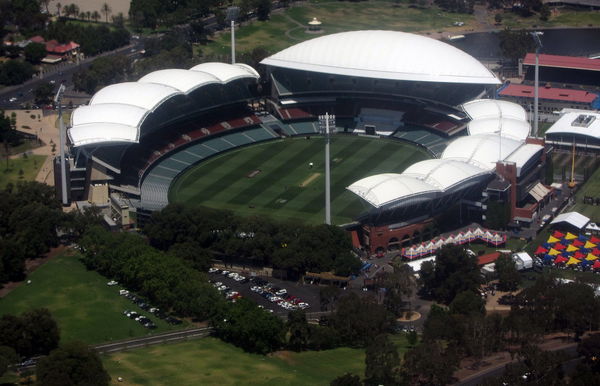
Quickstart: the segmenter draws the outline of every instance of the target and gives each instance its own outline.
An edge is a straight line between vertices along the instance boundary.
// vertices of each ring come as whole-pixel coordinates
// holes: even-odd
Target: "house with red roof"
[[[79,50],[80,45],[72,41],[66,44],[60,43],[55,39],[47,41],[41,36],[37,35],[29,39],[30,42],[45,44],[48,55],[42,61],[45,63],[56,63],[65,59],[70,55],[76,55]]]

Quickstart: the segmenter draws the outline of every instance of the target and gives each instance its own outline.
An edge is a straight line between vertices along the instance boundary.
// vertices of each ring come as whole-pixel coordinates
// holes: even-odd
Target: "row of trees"
[[[26,312],[19,316],[7,314],[0,317],[0,348],[4,348],[8,347],[10,349],[0,349],[0,356],[9,357],[8,353],[12,352],[15,354],[10,356],[10,364],[16,363],[19,358],[29,358],[38,355],[46,355],[58,346],[60,337],[58,326],[47,309],[36,309]]]
[[[474,8],[475,0],[434,0],[434,3],[441,8],[449,12],[462,13],[466,13],[471,14],[474,12]]]
[[[148,245],[142,238],[137,235],[126,233],[111,233],[100,227],[91,227],[80,240],[80,245],[83,250],[83,262],[89,269],[93,269],[110,278],[114,278],[128,288],[148,298],[152,303],[164,310],[172,310],[180,315],[206,319],[216,310],[219,302],[223,301],[216,290],[208,283],[207,278],[204,274],[193,269],[181,259],[170,254],[159,251]]]
[[[4,85],[8,86],[11,85],[20,84],[30,79],[33,75],[35,71],[33,67],[30,63],[15,59],[0,63],[0,85]]]
[[[307,271],[316,272],[332,271],[340,275],[347,275],[358,272],[361,262],[351,254],[352,245],[348,233],[338,227],[323,225],[307,225],[294,222],[278,222],[269,218],[257,217],[241,217],[230,212],[205,208],[191,208],[178,205],[171,205],[153,215],[150,222],[143,229],[153,246],[165,251],[181,243],[185,243],[199,250],[204,249],[228,263],[250,264],[257,266],[268,266],[285,271],[289,279],[297,279]]]
[[[104,25],[84,25],[78,24],[61,19],[50,23],[42,34],[47,40],[52,39],[65,43],[71,41],[77,42],[80,46],[81,52],[88,56],[95,55],[106,51],[110,51],[128,44],[130,39],[130,34],[124,27],[114,28],[110,28]]]

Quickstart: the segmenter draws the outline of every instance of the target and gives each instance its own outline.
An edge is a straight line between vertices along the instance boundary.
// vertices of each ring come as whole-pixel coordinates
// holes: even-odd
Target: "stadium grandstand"
[[[468,206],[467,211],[476,212],[481,221],[487,197],[495,195],[494,199],[510,204],[513,221],[532,222],[540,205],[532,194],[539,183],[539,165],[544,159],[543,141],[528,138],[530,129],[525,112],[520,106],[506,101],[488,100],[473,100],[461,106],[471,119],[468,125],[468,136],[459,137],[450,142],[438,159],[421,161],[410,166],[402,173],[385,173],[366,177],[346,187],[370,205],[371,209],[360,218],[360,226],[354,230],[363,245],[372,254],[408,245],[420,237],[421,232],[429,225],[434,217],[456,204]],[[546,189],[540,198],[542,202],[548,198],[552,190]]]
[[[600,90],[600,61],[596,59],[592,59],[584,57],[577,57],[543,54],[539,54],[539,78],[541,82],[549,82],[566,86],[568,85],[585,86],[591,87],[596,90]],[[535,53],[527,53],[522,62],[522,66],[520,73],[524,78],[526,82],[532,83],[534,81],[535,63]]]
[[[407,33],[386,31],[355,31],[324,36],[300,43],[264,59],[267,77],[264,91],[271,94],[266,100],[259,92],[257,71],[244,64],[204,63],[187,70],[168,69],[151,72],[137,81],[110,85],[97,92],[87,106],[81,106],[73,112],[68,133],[70,148],[69,177],[70,192],[72,200],[87,200],[97,205],[107,205],[112,195],[118,192],[138,214],[138,219],[169,204],[169,190],[174,180],[192,166],[233,149],[285,137],[320,135],[318,116],[327,112],[336,116],[336,131],[349,135],[365,135],[407,142],[425,148],[434,158],[414,164],[401,173],[387,173],[364,178],[347,187],[366,202],[366,213],[356,213],[364,245],[371,251],[388,248],[391,238],[411,239],[432,217],[457,202],[464,203],[482,220],[483,193],[508,181],[513,190],[502,190],[497,197],[512,202],[513,219],[521,206],[531,204],[526,197],[543,160],[543,142],[528,139],[529,128],[525,111],[514,103],[484,98],[493,96],[499,81],[486,67],[467,54],[443,42]],[[530,205],[525,218],[535,216],[536,207]]]

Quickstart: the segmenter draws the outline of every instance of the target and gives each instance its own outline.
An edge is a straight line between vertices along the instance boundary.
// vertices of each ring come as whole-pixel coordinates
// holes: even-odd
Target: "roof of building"
[[[375,207],[380,207],[403,198],[420,195],[427,193],[438,193],[439,189],[421,180],[400,174],[389,173],[379,174],[367,177],[355,182],[347,188],[349,190],[356,194]]]
[[[598,94],[582,90],[578,90],[547,87],[539,87],[539,98],[542,99],[573,102],[582,103],[591,103],[600,96]],[[534,98],[534,86],[518,84],[511,84],[503,88],[499,93],[500,96],[506,96],[530,98]]]
[[[600,71],[600,60],[583,57],[578,57],[554,55],[540,54],[539,57],[539,66],[585,70]],[[523,63],[527,65],[535,65],[535,53],[527,53],[524,59]]]
[[[570,111],[563,114],[561,116],[546,132],[546,136],[559,135],[578,135],[595,139],[600,139],[600,112],[593,112],[585,110],[580,110],[578,111]]]
[[[488,170],[480,168],[474,165],[454,160],[431,159],[418,162],[408,167],[402,174],[408,176],[417,178],[444,191],[448,190],[457,185],[463,183],[467,180],[485,174],[489,174]]]
[[[203,63],[190,70],[174,69],[161,70],[150,73],[143,77],[137,82],[127,82],[110,85],[98,91],[91,99],[88,106],[81,106],[74,111],[71,117],[71,127],[68,132],[72,143],[76,146],[80,146],[105,142],[138,142],[140,135],[140,130],[145,118],[159,107],[162,103],[176,95],[186,95],[208,84],[225,84],[238,79],[256,79],[260,76],[255,70],[245,64]]]
[[[462,105],[463,110],[474,120],[484,118],[510,118],[527,121],[527,114],[524,108],[517,104],[507,101],[492,99],[478,99],[466,103]]]
[[[441,158],[446,159],[453,159],[471,163],[481,168],[494,171],[497,161],[506,159],[510,155],[523,144],[521,141],[506,137],[502,137],[492,134],[479,134],[477,135],[468,136],[458,138],[449,144],[444,151]]]
[[[481,266],[488,264],[493,263],[500,257],[501,253],[499,252],[493,252],[479,256],[478,257],[478,265]]]
[[[498,80],[491,71],[470,55],[450,45],[435,39],[408,33],[393,31],[350,31],[323,36],[296,44],[265,59],[261,63],[269,66],[339,75],[382,79],[433,82],[486,84],[499,84]]]
[[[551,222],[551,224],[555,224],[565,222],[573,226],[578,229],[582,229],[590,222],[590,218],[587,217],[577,212],[569,212],[565,213],[562,213],[555,217]]]
[[[507,137],[523,141],[529,136],[530,126],[527,121],[505,117],[499,118],[494,117],[490,118],[480,118],[469,122],[467,127],[470,135],[485,134],[496,134]]]
[[[504,160],[506,161],[515,163],[517,168],[517,177],[521,176],[521,170],[524,165],[532,158],[538,153],[542,151],[544,147],[540,145],[534,144],[524,144],[516,150],[508,157]]]

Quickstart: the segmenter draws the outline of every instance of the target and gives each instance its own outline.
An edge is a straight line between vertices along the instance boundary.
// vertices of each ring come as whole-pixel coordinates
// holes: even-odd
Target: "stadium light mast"
[[[62,114],[62,96],[65,90],[64,84],[61,84],[58,90],[54,99],[55,104],[58,105],[59,115],[58,114],[59,126],[59,135],[60,157],[61,179],[61,198],[63,206],[68,206],[67,192],[66,175],[65,152],[65,141],[66,143],[65,129]]]
[[[539,54],[542,44],[539,36],[544,33],[538,31],[531,32],[533,39],[536,46],[535,57],[535,69],[534,92],[534,115],[533,136],[537,138],[538,132],[538,121],[539,119],[538,115],[539,93]]]
[[[234,64],[235,64],[236,60],[235,55],[235,21],[233,20],[231,20],[231,63]]]
[[[331,225],[331,210],[330,187],[330,126],[333,126],[335,129],[335,115],[329,115],[329,112],[324,115],[319,116],[319,124],[321,133],[325,134],[326,141],[325,144],[325,224]]]

